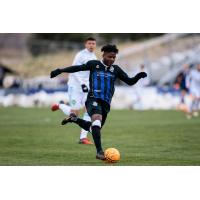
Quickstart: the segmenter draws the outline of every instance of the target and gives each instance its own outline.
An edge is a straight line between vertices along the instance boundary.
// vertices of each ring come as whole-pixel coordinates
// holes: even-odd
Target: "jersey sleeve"
[[[129,85],[133,85],[136,84],[139,79],[138,79],[137,75],[133,77],[130,78],[127,74],[127,73],[122,70],[119,66],[116,66],[117,72],[117,78],[118,78],[122,81]]]
[[[93,66],[96,61],[95,60],[91,60],[89,61],[85,64],[89,70],[91,70]]]
[[[81,71],[86,71],[90,70],[90,65],[84,64],[82,65],[76,65],[64,68],[61,69],[61,72],[72,73],[78,72]]]

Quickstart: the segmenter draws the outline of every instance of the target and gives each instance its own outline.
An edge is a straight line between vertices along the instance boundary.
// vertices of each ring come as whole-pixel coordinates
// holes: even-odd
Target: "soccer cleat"
[[[77,116],[73,113],[71,113],[69,117],[64,119],[63,120],[61,123],[61,125],[67,125],[65,124],[73,122],[77,121]]]
[[[193,115],[194,117],[198,117],[199,115],[199,113],[195,111],[194,113],[193,111]]]
[[[59,104],[53,104],[51,107],[52,112],[53,111],[57,111],[59,108]]]
[[[84,139],[80,139],[79,144],[83,144],[92,145],[93,143],[87,138],[82,138]]]
[[[104,157],[104,152],[102,151],[98,152],[96,155],[96,159],[103,160],[103,161],[106,160],[105,155]]]

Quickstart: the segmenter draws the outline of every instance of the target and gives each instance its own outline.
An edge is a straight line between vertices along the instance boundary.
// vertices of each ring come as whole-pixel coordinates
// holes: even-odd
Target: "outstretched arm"
[[[50,77],[53,78],[57,76],[62,73],[72,73],[81,71],[85,71],[90,70],[90,69],[89,65],[88,65],[82,64],[84,65],[76,65],[64,68],[58,68],[52,71],[51,70]]]
[[[137,83],[139,79],[147,77],[147,73],[145,72],[140,72],[135,76],[131,78],[119,67],[118,68],[118,78],[124,82],[129,85],[133,85]]]

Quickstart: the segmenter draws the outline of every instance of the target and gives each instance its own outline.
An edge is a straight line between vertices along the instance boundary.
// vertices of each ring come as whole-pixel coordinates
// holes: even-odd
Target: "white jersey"
[[[194,70],[192,70],[188,76],[187,79],[187,87],[189,87],[190,92],[195,96],[196,96],[200,97],[200,71]]]
[[[72,86],[77,87],[78,90],[82,90],[81,87],[82,84],[86,84],[89,89],[89,71],[82,71],[78,72],[69,74],[68,85],[68,86]],[[96,60],[97,58],[94,52],[91,52],[86,49],[85,49],[81,51],[75,56],[73,63],[71,64],[73,65],[80,65],[85,64],[89,61],[92,60]]]

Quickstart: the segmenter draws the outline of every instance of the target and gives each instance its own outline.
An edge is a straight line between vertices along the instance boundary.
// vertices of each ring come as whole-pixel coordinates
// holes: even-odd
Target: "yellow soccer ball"
[[[120,154],[118,150],[114,148],[109,148],[107,149],[106,149],[104,153],[106,160],[106,162],[113,163],[118,162],[120,159]]]

